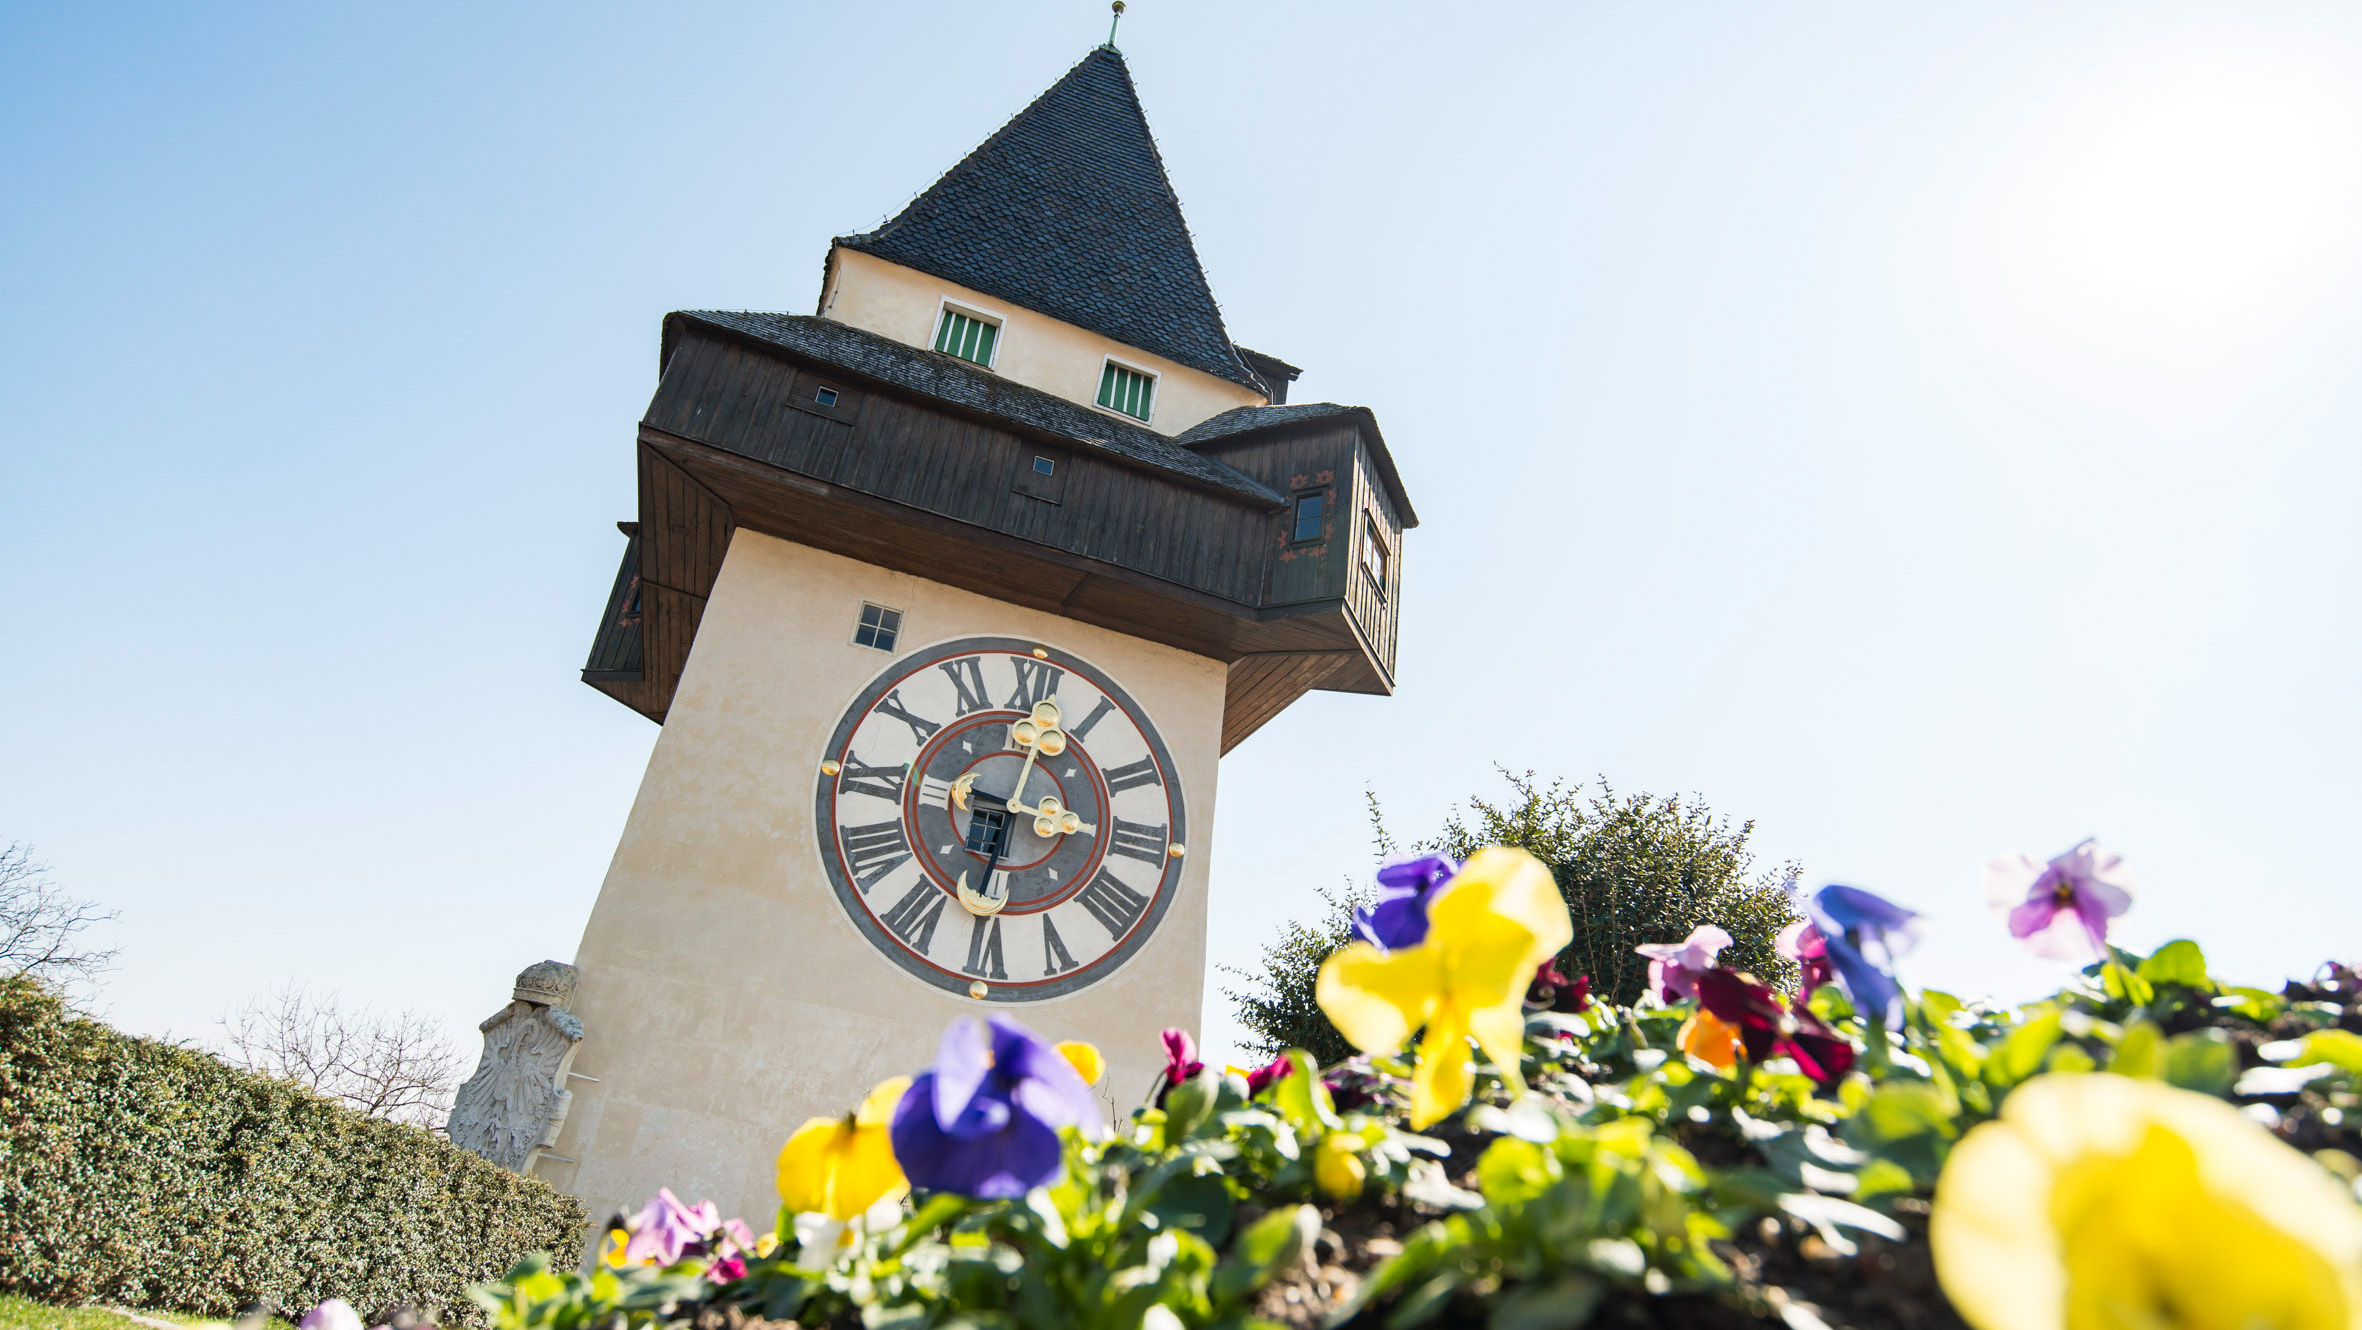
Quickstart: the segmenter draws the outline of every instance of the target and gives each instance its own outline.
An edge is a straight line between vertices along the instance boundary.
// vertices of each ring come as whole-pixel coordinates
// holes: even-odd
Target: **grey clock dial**
[[[997,1002],[1035,1001],[1074,992],[1114,972],[1146,943],[1166,913],[1180,882],[1186,845],[1185,800],[1169,751],[1144,710],[1103,670],[1053,647],[1020,639],[972,638],[922,647],[894,662],[856,696],[831,735],[815,792],[819,855],[838,902],[868,942],[905,971],[938,988]]]

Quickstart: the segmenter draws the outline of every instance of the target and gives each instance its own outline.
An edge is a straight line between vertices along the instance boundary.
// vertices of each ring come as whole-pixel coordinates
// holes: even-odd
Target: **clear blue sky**
[[[2022,995],[2047,978],[1989,922],[1977,883],[1986,858],[2101,835],[2143,874],[2131,944],[2196,932],[2232,976],[2258,982],[2357,951],[2356,808],[2362,801],[2362,448],[2362,10],[2335,4],[1290,5],[1135,0],[1122,40],[1234,336],[1308,367],[1298,393],[1375,407],[1426,523],[1409,540],[1399,696],[1309,698],[1224,762],[1214,866],[1214,960],[1241,960],[1315,889],[1367,871],[1366,788],[1414,835],[1505,766],[1699,795],[1756,827],[1762,853],[1920,905],[1936,924],[1910,974],[1956,990]],[[1102,4],[10,5],[0,17],[0,559],[9,591],[0,670],[0,837],[33,841],[64,883],[124,911],[105,1009],[130,1029],[203,1036],[224,1008],[288,979],[445,1017],[465,1045],[524,963],[571,954],[657,730],[576,680],[634,502],[630,448],[669,308],[811,309],[827,239],[891,213],[1102,38]]]

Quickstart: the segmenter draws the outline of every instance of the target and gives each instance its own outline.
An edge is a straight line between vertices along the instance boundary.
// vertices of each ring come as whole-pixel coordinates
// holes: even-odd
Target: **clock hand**
[[[1004,883],[996,885],[994,880],[1008,845],[1008,829],[1005,821],[996,839],[994,852],[987,866],[984,892],[969,888],[967,876],[963,871],[958,880],[956,895],[962,906],[972,914],[982,917],[998,914],[1009,902]]]

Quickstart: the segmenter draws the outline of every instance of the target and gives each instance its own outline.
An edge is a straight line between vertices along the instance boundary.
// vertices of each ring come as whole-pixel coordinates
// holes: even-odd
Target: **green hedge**
[[[466,1312],[465,1285],[498,1278],[530,1252],[576,1252],[585,1220],[578,1202],[540,1181],[505,1172],[423,1129],[374,1119],[288,1083],[240,1071],[201,1051],[133,1037],[65,1011],[56,997],[24,980],[0,981],[0,1289],[62,1304],[94,1301],[223,1316],[258,1298],[298,1311],[335,1295],[369,1315],[404,1303]]]

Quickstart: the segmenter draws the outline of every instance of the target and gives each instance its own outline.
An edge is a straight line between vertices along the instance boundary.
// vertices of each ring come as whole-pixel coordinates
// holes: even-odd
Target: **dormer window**
[[[1305,543],[1321,540],[1325,530],[1326,504],[1327,492],[1323,490],[1299,493],[1294,498],[1293,529],[1292,542]]]
[[[946,303],[943,308],[933,349],[987,368],[993,365],[1001,321],[990,316]]]
[[[1154,374],[1121,364],[1111,358],[1105,363],[1097,399],[1097,405],[1145,422],[1151,419],[1156,379]]]
[[[1381,599],[1387,593],[1388,552],[1379,531],[1379,526],[1374,515],[1364,512],[1364,539],[1362,551],[1362,567]]]

